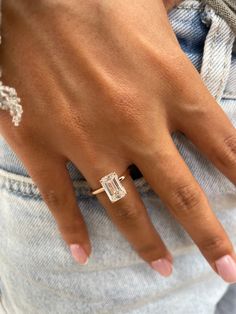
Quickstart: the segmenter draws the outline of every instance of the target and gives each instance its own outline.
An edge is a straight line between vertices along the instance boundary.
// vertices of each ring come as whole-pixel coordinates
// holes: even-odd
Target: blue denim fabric
[[[68,248],[62,239],[52,216],[41,196],[37,187],[29,176],[24,166],[2,137],[0,139],[0,314],[76,314],[111,313],[145,314],[149,313],[176,314],[211,314],[236,313],[236,308],[233,300],[236,296],[235,286],[230,286],[214,273],[188,235],[169,213],[164,205],[143,178],[133,180],[148,210],[151,220],[161,235],[174,257],[174,271],[171,277],[165,278],[152,270],[131,248],[129,244],[116,229],[97,199],[88,195],[89,187],[80,172],[72,163],[68,163],[68,169],[76,190],[77,200],[88,227],[93,249],[89,263],[85,266],[77,264],[71,256]],[[236,187],[209,162],[183,134],[175,133],[173,138],[178,149],[192,172],[204,190],[214,211],[230,236],[232,242],[236,245]],[[211,26],[205,23],[205,7],[195,0],[186,0],[168,15],[182,48],[197,69],[201,70],[206,38]],[[236,55],[232,54],[230,69],[219,104],[236,126]],[[227,300],[230,295],[232,299]]]

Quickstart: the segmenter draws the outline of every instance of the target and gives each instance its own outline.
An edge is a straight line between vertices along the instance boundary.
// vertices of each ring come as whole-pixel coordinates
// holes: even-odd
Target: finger
[[[27,167],[32,178],[38,187],[43,198],[54,217],[62,237],[68,245],[75,260],[81,264],[87,264],[89,256],[91,252],[91,245],[86,225],[80,210],[77,204],[74,188],[66,166],[65,161],[56,157],[39,158],[38,154],[33,163]]]
[[[135,163],[143,174],[146,179],[165,204],[176,219],[184,227],[214,270],[227,281],[231,282],[236,281],[236,256],[231,242],[222,226],[211,209],[207,199],[198,183],[192,175],[173,142],[171,136],[166,131],[159,140],[158,144],[158,148],[154,153],[147,156],[139,156]]]
[[[172,257],[152,223],[142,200],[129,174],[125,179],[120,183],[126,188],[127,193],[124,197],[113,203],[109,199],[105,191],[96,195],[96,196],[102,205],[103,205],[111,219],[117,228],[129,242],[139,256],[149,264],[153,268],[159,272],[162,276],[169,276],[172,271]],[[106,157],[100,158],[97,154],[96,164],[105,166],[98,169],[88,167],[83,173],[92,190],[95,190],[101,186],[99,180],[104,176],[114,171],[120,176],[123,174],[128,165],[126,163],[120,164],[114,164],[108,160],[106,162]],[[72,162],[76,164],[76,159]]]
[[[195,104],[191,104],[184,107],[181,113],[181,118],[178,122],[178,129],[185,133],[185,134],[199,149],[225,176],[235,184],[236,184],[236,130],[227,116],[211,95],[204,100]]]

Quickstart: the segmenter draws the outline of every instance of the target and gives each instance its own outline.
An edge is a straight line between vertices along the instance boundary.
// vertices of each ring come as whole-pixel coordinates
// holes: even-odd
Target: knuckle
[[[78,234],[82,233],[84,225],[83,221],[81,219],[77,219],[76,221],[69,223],[71,222],[63,222],[59,227],[61,232],[65,234],[70,235]]]
[[[200,246],[202,250],[206,253],[216,253],[222,250],[223,252],[228,246],[224,238],[220,236],[214,236],[208,239],[205,239],[203,242]]]
[[[73,224],[66,224],[64,223],[61,225],[60,226],[61,233],[62,232],[66,234],[76,234],[78,230],[77,225]]]
[[[51,189],[48,190],[43,192],[42,191],[42,195],[45,201],[48,205],[49,207],[54,208],[58,208],[61,204],[62,203],[61,198],[55,190]]]
[[[140,219],[141,215],[141,211],[137,206],[130,204],[123,204],[117,208],[115,212],[115,215],[117,219],[121,219],[122,220],[126,223],[133,223]]]
[[[189,215],[190,213],[193,214],[193,211],[201,201],[201,191],[194,186],[190,184],[188,185],[183,185],[176,188],[174,190],[170,195],[170,206],[175,215],[180,216],[180,215],[184,217],[185,216]]]
[[[207,107],[208,106],[203,106],[202,103],[197,100],[193,99],[189,100],[191,101],[186,101],[183,105],[181,102],[180,112],[180,116],[181,118],[183,113],[184,114],[186,118],[193,118],[197,120],[198,119],[207,119],[207,118],[209,115],[209,111]],[[190,104],[192,105],[189,105]]]
[[[220,148],[220,154],[215,154],[218,158],[219,162],[225,166],[235,166],[236,164],[236,135],[230,135],[223,140],[223,144]]]
[[[67,211],[71,211],[74,212],[75,203],[73,198],[70,192],[65,189],[66,190],[61,191],[61,189],[57,190],[53,189],[41,189],[41,193],[44,200],[50,209],[56,212],[57,212],[64,209],[66,204]]]
[[[157,257],[157,253],[159,253],[160,258],[163,252],[158,248],[157,243],[149,243],[147,244],[142,246],[136,249],[138,254],[142,257],[145,257],[145,259],[150,260],[152,260]]]

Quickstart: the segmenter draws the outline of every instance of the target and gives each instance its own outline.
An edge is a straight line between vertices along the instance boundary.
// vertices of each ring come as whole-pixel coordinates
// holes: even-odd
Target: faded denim
[[[171,277],[165,278],[152,270],[131,248],[129,244],[117,230],[96,198],[88,195],[89,187],[81,174],[72,163],[68,163],[68,169],[74,184],[79,205],[88,227],[93,249],[89,263],[85,266],[77,264],[71,256],[68,248],[62,239],[52,215],[24,166],[2,137],[0,137],[0,314],[98,314],[102,313],[154,314],[158,313],[165,314],[236,314],[236,287],[226,283],[212,270],[188,235],[169,213],[164,205],[143,178],[134,180],[146,206],[152,221],[174,257],[174,271]],[[170,12],[169,17],[182,48],[197,69],[201,73],[205,83],[218,99],[219,104],[236,126],[236,55],[232,53],[232,38],[229,30],[219,27],[214,34],[215,23],[222,23],[211,10],[196,1],[187,0]],[[212,208],[230,236],[236,246],[236,187],[209,162],[182,133],[174,133],[173,138],[178,149],[192,172],[208,196]],[[227,40],[220,29],[228,30]],[[216,87],[213,81],[221,83]],[[215,80],[221,73],[222,78]],[[209,62],[211,69],[206,69]]]

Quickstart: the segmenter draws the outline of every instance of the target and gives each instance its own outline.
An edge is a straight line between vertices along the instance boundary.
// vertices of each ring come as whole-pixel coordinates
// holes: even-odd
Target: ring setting
[[[109,173],[108,175],[104,176],[99,180],[102,186],[102,187],[90,192],[94,195],[105,191],[108,197],[112,203],[113,203],[119,200],[124,197],[127,193],[126,189],[124,187],[121,183],[126,177],[127,176],[123,175],[119,177],[117,173],[113,171],[114,172]]]

